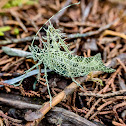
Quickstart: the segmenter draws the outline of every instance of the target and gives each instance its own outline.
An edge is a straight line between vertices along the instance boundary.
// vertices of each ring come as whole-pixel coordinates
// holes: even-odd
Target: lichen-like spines
[[[45,30],[46,32],[47,37],[44,37],[44,40],[42,40],[45,45],[43,49],[38,48],[40,47],[35,46],[34,47],[32,43],[31,50],[34,59],[44,63],[49,69],[53,70],[58,73],[64,76],[71,77],[78,77],[86,75],[91,72],[94,71],[102,71],[110,73],[115,71],[114,70],[114,69],[109,68],[104,65],[101,58],[101,54],[99,53],[94,56],[86,58],[82,56],[73,55],[71,51],[68,50],[68,46],[66,45],[64,39],[63,41],[61,31],[56,29],[50,24],[48,28],[48,29]],[[61,51],[61,47],[64,48],[64,51]],[[45,41],[47,42],[44,42]]]

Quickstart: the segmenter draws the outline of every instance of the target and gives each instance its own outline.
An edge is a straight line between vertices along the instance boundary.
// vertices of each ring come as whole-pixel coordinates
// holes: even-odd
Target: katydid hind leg
[[[48,91],[50,98],[50,108],[52,104],[52,98],[51,93],[49,87],[49,85],[47,77],[48,76],[47,73],[47,68],[48,67],[44,66],[45,74],[44,76],[46,81]]]
[[[24,76],[20,82],[19,83],[20,86],[22,82],[27,74],[36,67],[42,63],[39,62],[36,64],[28,70],[26,71],[25,72]]]

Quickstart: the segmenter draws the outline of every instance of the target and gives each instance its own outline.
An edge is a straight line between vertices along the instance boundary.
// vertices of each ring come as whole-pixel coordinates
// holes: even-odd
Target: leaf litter
[[[125,5],[118,1],[117,3],[108,0],[104,1],[100,1],[96,0],[92,1],[90,0],[86,2],[82,0],[80,6],[72,6],[55,18],[52,22],[56,28],[62,28],[63,33],[66,33],[67,41],[66,39],[66,44],[69,44],[69,49],[73,50],[76,55],[88,57],[93,56],[98,53],[101,53],[104,64],[105,63],[117,71],[111,74],[99,72],[93,72],[93,76],[99,78],[103,80],[104,86],[101,86],[96,83],[86,80],[90,80],[90,77],[78,78],[77,82],[82,82],[84,89],[78,88],[72,82],[69,78],[63,77],[53,72],[49,73],[48,77],[50,84],[55,82],[55,86],[50,86],[51,92],[54,98],[52,102],[53,104],[64,108],[74,112],[78,114],[79,116],[84,117],[90,121],[92,120],[99,123],[107,125],[125,125],[126,121],[125,117],[125,87],[121,84],[125,85],[126,75],[125,71],[126,59],[125,26]],[[12,7],[9,10],[5,8],[1,8],[0,11],[2,14],[0,17],[0,27],[10,26],[12,28],[8,31],[5,31],[3,36],[0,39],[0,47],[5,46],[18,49],[24,51],[29,51],[27,46],[31,44],[33,37],[39,28],[52,16],[62,8],[72,3],[70,0],[56,1],[38,1],[38,4],[28,5]],[[51,109],[48,102],[49,98],[48,92],[43,93],[42,89],[46,88],[45,82],[43,78],[43,72],[41,74],[40,82],[32,81],[31,77],[28,78],[28,81],[22,83],[22,87],[17,88],[13,86],[9,86],[6,82],[2,88],[0,88],[1,94],[9,92],[11,94],[16,94],[34,98],[30,99],[39,99],[39,97],[47,103],[44,103],[42,108],[38,109],[40,115],[41,114],[40,118],[33,120],[32,125],[36,121],[40,121],[47,112]],[[26,58],[20,61],[20,56],[10,56],[1,49],[0,52],[0,71],[1,81],[8,80],[16,77],[14,75],[24,74],[22,73],[32,67],[35,63],[32,59]],[[23,125],[24,123],[20,121],[20,115],[16,121],[15,121],[13,116],[8,114],[9,108],[4,108],[4,103],[2,100],[1,119],[1,124],[19,125]],[[99,49],[94,50],[91,44],[94,40],[98,48]],[[12,32],[16,28],[19,30],[19,34],[15,34]],[[41,47],[41,43],[37,40],[34,42]],[[60,86],[62,85],[66,85],[66,81],[68,86],[64,89],[60,88],[65,86]],[[41,31],[40,36],[45,35],[44,31]],[[25,115],[26,112],[20,109]],[[21,120],[24,121],[23,115]],[[43,65],[38,69],[43,68]],[[29,122],[24,122],[28,125]],[[10,64],[13,66],[9,68]],[[60,8],[57,10],[54,8]],[[46,119],[48,121],[48,115]],[[62,118],[62,124],[64,123]],[[54,78],[59,78],[58,80]],[[0,83],[2,86],[2,81]],[[75,1],[74,3],[79,2]],[[58,85],[61,83],[59,87]],[[7,114],[7,116],[3,115]]]

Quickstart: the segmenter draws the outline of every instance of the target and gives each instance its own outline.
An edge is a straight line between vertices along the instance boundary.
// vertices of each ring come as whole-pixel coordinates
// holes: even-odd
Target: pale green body
[[[38,61],[39,61],[49,68],[49,69],[54,71],[59,74],[63,76],[71,77],[78,77],[82,76],[87,75],[91,72],[94,71],[103,71],[108,73],[116,71],[113,69],[109,68],[104,65],[101,58],[101,54],[99,53],[96,55],[95,56],[86,58],[82,56],[73,55],[73,54],[62,51],[59,52],[54,49],[50,49],[49,54],[48,51],[44,51],[44,53],[39,56],[39,53],[36,57]]]

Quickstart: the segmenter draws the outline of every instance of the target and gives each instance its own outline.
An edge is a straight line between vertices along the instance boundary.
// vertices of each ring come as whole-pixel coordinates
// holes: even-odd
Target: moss
[[[18,35],[19,33],[19,29],[18,28],[14,28],[14,35]]]
[[[2,26],[4,27],[0,27],[0,36],[4,36],[4,32],[11,30],[11,27],[9,26]]]
[[[2,7],[5,8],[9,8],[17,6],[22,6],[24,4],[29,5],[30,3],[30,5],[34,4],[38,2],[38,0],[33,0],[35,1],[31,0],[10,0]]]

